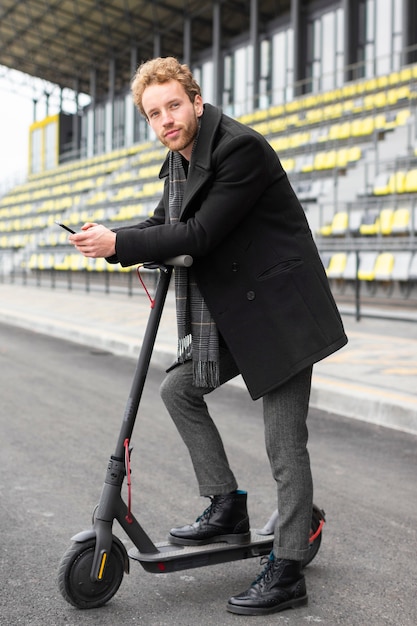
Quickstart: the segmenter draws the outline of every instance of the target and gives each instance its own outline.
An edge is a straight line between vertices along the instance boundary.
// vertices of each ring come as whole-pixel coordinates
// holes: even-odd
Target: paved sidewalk
[[[415,321],[383,320],[364,317],[360,322],[356,322],[351,310],[341,310],[350,343],[337,353],[316,365],[314,369],[311,406],[335,413],[412,433],[417,435],[417,311]],[[6,284],[0,284],[0,321],[104,350],[132,357],[137,356],[150,310],[149,302],[138,284],[130,298],[126,293],[87,292],[79,290]],[[173,295],[169,292],[152,361],[166,367],[173,362],[176,349],[176,325]],[[244,385],[240,378],[230,384]]]

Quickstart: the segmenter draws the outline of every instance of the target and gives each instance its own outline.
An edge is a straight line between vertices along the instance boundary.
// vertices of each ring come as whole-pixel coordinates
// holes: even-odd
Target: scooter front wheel
[[[90,577],[96,542],[95,538],[82,543],[76,542],[71,545],[63,556],[60,565],[58,575],[59,588],[64,599],[75,607],[82,609],[98,608],[108,602],[118,591],[124,575],[124,556],[117,543],[113,542],[111,551],[108,557],[102,581],[92,581]]]

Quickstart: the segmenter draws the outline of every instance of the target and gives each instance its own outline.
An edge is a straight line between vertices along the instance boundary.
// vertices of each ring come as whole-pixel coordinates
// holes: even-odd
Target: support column
[[[80,148],[80,128],[79,105],[79,83],[78,79],[75,79],[73,85],[75,108],[75,113],[72,117],[72,141],[71,152],[74,154],[78,153]],[[62,110],[62,89],[61,91],[61,95],[60,113]]]
[[[191,29],[191,19],[188,15],[184,17],[183,29],[184,27],[183,38],[183,62],[191,67],[192,48]]]
[[[417,62],[417,51],[415,47],[417,43],[416,24],[417,26],[417,8],[415,0],[403,0],[403,42],[402,46],[405,51],[403,55],[402,64],[404,65]]]
[[[92,157],[95,152],[94,148],[95,142],[95,117],[96,95],[96,81],[97,83],[96,69],[92,69],[90,72],[90,91],[91,101],[87,116],[88,121],[87,132],[87,144],[86,149],[87,153],[87,157]]]
[[[260,57],[259,34],[259,5],[258,0],[251,0],[250,7],[250,42],[252,50],[252,84],[253,106],[253,110],[259,109],[259,93],[260,71]]]
[[[156,58],[161,56],[161,36],[159,32],[155,31],[154,34],[153,50],[153,54],[154,58]]]
[[[134,132],[135,107],[130,90],[125,97],[125,113],[124,146],[127,147],[131,146],[135,141]],[[130,53],[130,71],[132,78],[136,71],[138,64],[138,54],[136,46],[132,46]]]
[[[344,82],[348,82],[358,78],[357,73],[357,69],[355,65],[358,61],[356,50],[358,50],[358,31],[359,33],[358,24],[359,17],[358,12],[358,0],[342,0],[342,7],[344,15]]]
[[[222,75],[223,76],[221,61],[221,9],[220,2],[217,1],[213,3],[213,24],[212,47],[213,69],[213,89],[214,105],[219,106],[221,103]]]
[[[305,38],[302,37],[300,19],[300,4],[301,0],[291,0],[291,24],[293,31],[293,39],[294,43],[293,48],[294,87],[294,96],[296,97],[302,93],[302,87],[296,85],[305,77],[301,69],[301,60],[306,57],[305,46]]]
[[[114,110],[115,79],[116,63],[114,58],[109,60],[108,89],[108,97],[105,108],[106,113],[105,120],[105,148],[106,152],[111,152],[113,148]]]

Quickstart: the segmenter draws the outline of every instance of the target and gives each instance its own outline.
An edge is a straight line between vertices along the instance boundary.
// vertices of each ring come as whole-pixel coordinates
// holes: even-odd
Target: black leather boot
[[[247,511],[247,492],[237,491],[229,494],[210,497],[212,503],[193,524],[171,529],[169,536],[169,541],[174,544],[185,545],[201,545],[219,542],[245,544],[250,542],[249,519]]]
[[[248,590],[229,599],[227,607],[228,612],[246,615],[258,615],[274,613],[286,609],[307,605],[308,601],[304,576],[301,572],[301,562],[282,559],[275,559],[272,552],[269,557],[265,568],[252,584]]]

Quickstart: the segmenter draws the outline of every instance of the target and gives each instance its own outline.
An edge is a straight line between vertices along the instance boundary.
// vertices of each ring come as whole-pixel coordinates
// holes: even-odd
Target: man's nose
[[[167,125],[172,124],[173,120],[173,118],[170,111],[168,110],[164,111],[162,111],[162,122],[164,126]]]

